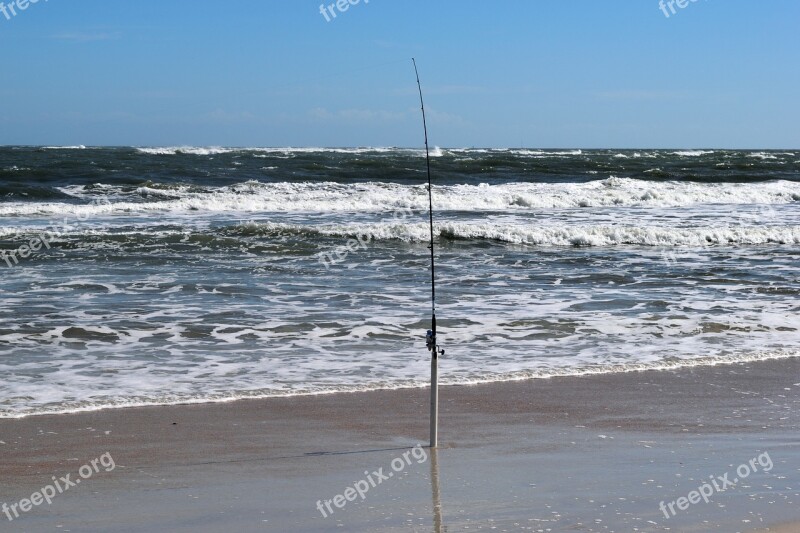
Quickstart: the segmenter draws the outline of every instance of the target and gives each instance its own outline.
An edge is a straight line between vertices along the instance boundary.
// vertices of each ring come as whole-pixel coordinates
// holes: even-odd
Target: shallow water
[[[419,150],[363,149],[79,148],[0,148],[0,264],[0,417],[119,406],[424,385],[428,370],[424,339],[430,314],[424,158]],[[460,383],[800,355],[797,317],[800,306],[800,153],[714,151],[442,150],[434,160],[440,341],[448,351],[442,362],[443,383]],[[19,247],[39,239],[41,250],[23,258]]]

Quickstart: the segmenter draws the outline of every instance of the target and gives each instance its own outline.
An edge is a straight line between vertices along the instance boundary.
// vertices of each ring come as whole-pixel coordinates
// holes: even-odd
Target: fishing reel
[[[436,343],[436,337],[432,330],[428,330],[426,336],[426,346],[428,350],[438,357],[439,355],[443,356],[445,354],[445,350],[440,348]]]

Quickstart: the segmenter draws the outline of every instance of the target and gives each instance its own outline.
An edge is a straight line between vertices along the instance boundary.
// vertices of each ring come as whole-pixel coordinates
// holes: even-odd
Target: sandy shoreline
[[[440,448],[435,457],[408,461],[397,476],[371,487],[368,493],[323,518],[316,501],[331,500],[378,469],[391,472],[392,461],[427,439],[427,391],[422,389],[243,401],[233,403],[127,409],[0,421],[0,502],[15,503],[64,475],[109,452],[117,468],[102,472],[9,523],[2,514],[3,531],[240,531],[437,531],[476,530],[624,531],[745,531],[791,523],[799,519],[800,455],[797,437],[799,426],[800,358],[735,365],[442,388]],[[772,470],[754,472],[744,481],[667,519],[658,506],[688,495],[712,476],[721,476],[765,453],[771,458]]]

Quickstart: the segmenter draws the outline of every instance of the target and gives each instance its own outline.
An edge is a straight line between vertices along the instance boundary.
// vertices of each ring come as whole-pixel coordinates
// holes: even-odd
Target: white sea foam
[[[331,147],[210,147],[185,146],[175,146],[171,147],[137,147],[136,150],[143,154],[156,155],[195,155],[204,156],[231,153],[253,153],[255,157],[260,157],[280,155],[285,156],[316,154],[348,154],[353,155],[370,154],[397,153],[424,156],[426,150],[418,148],[372,147],[339,148]],[[555,157],[579,156],[584,154],[584,150],[536,150],[513,148],[496,148],[492,149],[472,148],[461,148],[445,149],[434,145],[430,150],[431,157],[442,157],[448,155],[480,154],[499,153],[540,158]]]
[[[0,204],[0,216],[10,217],[71,215],[88,217],[116,213],[144,213],[156,211],[174,213],[223,212],[380,212],[401,209],[426,210],[428,202],[424,186],[411,186],[388,183],[369,183],[354,185],[335,183],[270,183],[249,182],[215,189],[211,192],[196,192],[187,187],[167,190],[147,188],[139,188],[135,201],[122,198],[111,204],[93,205],[11,202]],[[612,177],[606,180],[586,183],[550,184],[523,183],[499,185],[461,185],[436,187],[435,208],[440,211],[501,211],[602,207],[673,207],[722,204],[738,205],[757,204],[785,204],[800,201],[800,183],[786,181],[746,184],[720,184],[673,182],[654,182]],[[142,196],[164,198],[156,202],[141,202]],[[78,196],[77,191],[64,188],[62,192]]]
[[[576,156],[583,155],[583,151],[579,149],[577,150],[564,151],[540,150],[514,149],[504,149],[500,150],[492,150],[497,151],[505,152],[516,155],[529,156],[540,158],[570,156]],[[472,149],[468,150],[464,152],[473,153],[478,152],[478,150]]]
[[[141,153],[152,155],[196,155],[203,156],[233,153],[251,153],[264,155],[273,154],[287,155],[304,154],[327,153],[347,154],[388,153],[398,149],[392,148],[371,147],[355,148],[333,148],[311,147],[278,147],[274,148],[266,147],[261,148],[257,147],[213,147],[179,146],[174,147],[139,147],[135,149]],[[407,152],[417,153],[421,150],[400,150]]]
[[[291,257],[256,256],[255,265],[277,260],[281,268],[260,276],[248,270],[246,262],[204,252],[203,274],[224,267],[224,278],[197,278],[200,264],[187,260],[129,277],[88,271],[85,264],[65,263],[42,283],[41,268],[12,270],[10,283],[30,283],[24,293],[2,292],[6,310],[22,310],[36,304],[35,314],[5,315],[0,345],[8,357],[1,358],[0,417],[12,418],[52,412],[72,412],[116,407],[221,401],[248,398],[424,386],[429,368],[419,333],[419,309],[427,294],[423,283],[393,281],[396,271],[386,263],[370,282],[368,270],[309,269],[310,257],[297,269]],[[665,268],[657,249],[643,249],[632,257],[613,253],[614,262],[578,268],[561,253],[553,262],[539,265],[544,258],[509,268],[508,253],[458,255],[459,266],[442,277],[444,290],[442,338],[449,350],[443,384],[469,383],[630,371],[790,357],[797,353],[786,347],[800,346],[793,289],[795,264],[790,253],[763,254],[737,246],[720,253],[705,254],[692,250],[678,258],[682,268],[700,273],[715,271],[714,278],[681,280],[667,273],[667,283],[657,283]],[[770,286],[755,281],[756,273],[733,280],[739,265],[738,256],[769,264],[769,279],[789,297],[769,293]],[[350,259],[351,263],[374,260],[397,263],[375,248]],[[310,226],[332,235],[365,229],[357,224],[342,227],[320,224]],[[544,291],[530,285],[532,277],[566,281]],[[495,226],[537,232],[537,227],[500,220]],[[474,224],[463,229],[474,232],[483,226]],[[668,219],[654,229],[669,229]],[[50,358],[35,357],[45,348]],[[387,226],[389,234],[405,228]],[[282,226],[305,231],[304,225]],[[411,270],[421,270],[417,260]]]
[[[748,154],[748,157],[753,158],[755,158],[763,160],[777,160],[778,158],[776,155],[768,153],[762,152],[758,152],[760,153],[756,153]]]
[[[185,146],[181,147],[165,147],[143,148],[137,148],[138,151],[145,154],[156,155],[175,155],[179,154],[196,155],[208,155],[225,154],[237,151],[236,149],[217,147],[198,147]]]
[[[517,223],[499,223],[494,221],[485,223],[477,222],[452,222],[435,224],[435,232],[444,238],[491,240],[515,244],[538,246],[617,246],[622,245],[664,247],[701,247],[725,245],[800,244],[800,226],[722,225],[715,227],[699,227],[677,228],[664,225],[646,225],[558,224],[534,221],[524,225]],[[276,223],[256,224],[252,226],[268,234],[312,232],[321,235],[346,238],[357,236],[368,236],[374,241],[397,240],[409,242],[426,242],[429,238],[429,226],[423,222],[411,223],[386,222],[388,223],[307,226]]]
[[[85,150],[87,146],[81,145],[78,145],[74,146],[51,146],[43,147],[43,149],[48,150]]]
[[[674,155],[678,155],[684,157],[697,157],[705,155],[709,155],[715,153],[715,151],[697,150],[686,150],[680,151],[673,152]]]
[[[627,245],[652,246],[690,246],[694,247],[737,244],[744,245],[773,244],[800,244],[800,226],[788,227],[735,227],[674,229],[666,227],[616,226],[593,225],[589,226],[562,226],[544,227],[540,225],[520,226],[501,226],[493,224],[449,223],[440,226],[439,232],[444,236],[466,239],[489,239],[517,244],[544,246],[604,246]],[[416,238],[424,241],[424,234],[420,233]]]
[[[700,226],[676,227],[657,221],[644,222],[634,225],[622,223],[606,224],[564,223],[556,221],[484,221],[435,222],[435,233],[444,239],[487,240],[528,246],[563,247],[641,246],[650,247],[687,247],[698,248],[737,245],[751,246],[768,244],[795,245],[800,244],[800,226],[754,224],[746,218],[737,223],[721,221]],[[357,236],[368,236],[371,242],[396,241],[415,243],[428,242],[429,228],[420,215],[418,222],[392,222],[390,217],[386,222],[306,225],[277,222],[248,222],[229,228],[230,232],[265,236],[314,235],[347,239]],[[214,232],[200,219],[191,224],[185,223],[182,228],[153,226],[145,223],[109,234],[103,227],[75,226],[65,233],[53,238],[53,242],[90,237],[95,238],[95,247],[104,245],[97,238],[111,236],[116,239],[123,237],[146,237],[154,241],[179,237],[186,239],[194,235],[207,235]],[[21,239],[38,234],[43,228],[34,226],[0,227],[0,237]]]
[[[223,403],[247,399],[260,399],[417,388],[423,388],[429,385],[423,364],[416,362],[409,367],[409,373],[416,376],[395,380],[391,382],[366,380],[359,383],[350,383],[288,386],[276,383],[273,388],[259,387],[249,379],[240,390],[221,391],[204,385],[202,392],[190,386],[191,380],[185,379],[178,380],[161,372],[148,377],[139,375],[124,377],[127,369],[117,361],[95,361],[93,367],[117,377],[114,396],[97,391],[110,385],[109,379],[92,379],[92,386],[81,391],[53,383],[47,394],[36,388],[37,402],[25,406],[15,405],[11,408],[0,406],[0,419],[19,419],[42,415],[67,414],[134,407]],[[532,368],[507,372],[469,372],[459,371],[440,377],[440,386],[470,385],[527,380],[591,376],[650,371],[673,371],[678,369],[771,361],[800,357],[800,351],[788,350],[763,351],[725,356],[713,356],[655,361],[638,361],[603,364],[581,363],[570,365],[549,364],[544,361]],[[179,373],[202,374],[201,382],[207,383],[228,373],[242,374],[243,369],[238,365],[217,362],[212,365],[194,368],[186,367]],[[26,387],[15,387],[11,394],[25,394]],[[264,362],[255,364],[257,376]],[[10,401],[15,403],[15,396]]]

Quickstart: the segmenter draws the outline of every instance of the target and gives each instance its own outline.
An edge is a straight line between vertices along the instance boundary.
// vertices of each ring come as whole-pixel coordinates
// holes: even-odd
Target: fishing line
[[[446,352],[437,345],[436,301],[435,290],[435,259],[432,191],[431,160],[429,146],[427,124],[422,89],[416,62],[412,57],[416,76],[420,100],[423,122],[425,141],[429,202],[430,243],[429,247],[431,260],[431,307],[432,311],[431,330],[428,330],[426,337],[426,345],[431,354],[431,403],[430,426],[430,448],[436,448],[438,444],[438,357]]]

